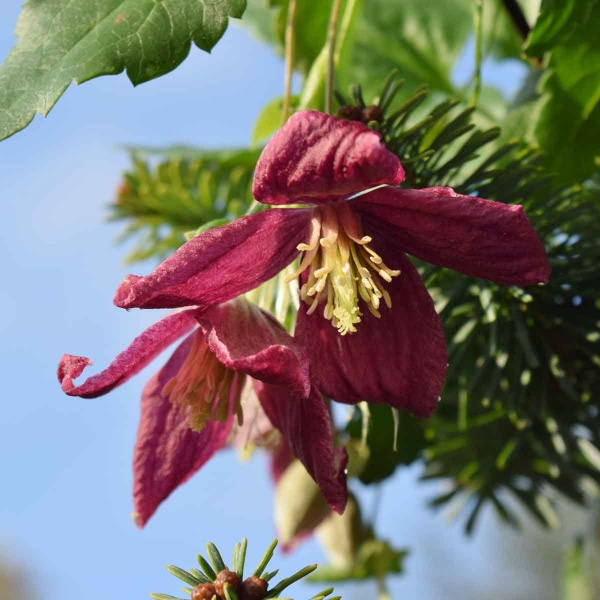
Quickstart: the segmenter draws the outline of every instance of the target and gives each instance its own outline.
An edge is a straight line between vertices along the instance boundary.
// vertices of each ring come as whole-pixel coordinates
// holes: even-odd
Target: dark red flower
[[[106,394],[138,372],[164,349],[179,338],[186,336],[161,370],[148,381],[142,394],[141,415],[134,456],[134,500],[136,521],[140,527],[144,525],[162,501],[177,487],[183,483],[228,442],[236,416],[240,425],[244,419],[241,396],[246,378],[253,377],[258,398],[271,423],[279,430],[285,443],[302,462],[318,484],[331,507],[341,513],[347,501],[345,468],[347,460],[345,450],[334,447],[330,416],[321,395],[309,379],[307,361],[302,350],[271,316],[244,300],[237,300],[203,309],[194,308],[169,315],[147,329],[103,371],[76,387],[73,382],[92,361],[84,357],[63,355],[58,368],[58,379],[67,395],[91,398]]]
[[[520,207],[457,194],[450,188],[402,189],[395,187],[405,175],[398,159],[383,146],[379,135],[361,123],[338,119],[315,111],[297,112],[265,147],[256,167],[253,190],[256,200],[269,204],[311,204],[308,208],[273,209],[239,219],[230,224],[196,236],[146,277],[128,276],[115,293],[115,303],[121,307],[160,308],[215,304],[238,296],[264,282],[302,253],[301,263],[295,274],[300,276],[302,305],[298,317],[296,336],[310,354],[313,375],[321,391],[339,402],[354,403],[363,400],[403,408],[422,416],[429,416],[436,406],[447,366],[444,334],[430,296],[405,252],[444,267],[503,284],[530,285],[548,281],[549,268],[543,246]]]

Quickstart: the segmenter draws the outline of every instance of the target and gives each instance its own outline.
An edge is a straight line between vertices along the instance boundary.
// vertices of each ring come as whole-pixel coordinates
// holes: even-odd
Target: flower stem
[[[297,0],[290,0],[288,10],[285,34],[285,75],[284,94],[282,110],[282,126],[286,122],[290,111],[291,97],[291,89],[295,48],[295,27]]]
[[[481,77],[482,55],[482,33],[483,27],[482,23],[483,19],[483,0],[476,0],[476,4],[474,16],[475,40],[475,70],[473,95],[471,101],[472,106],[476,106],[478,102],[481,90]]]
[[[325,97],[325,112],[331,114],[332,110],[333,89],[334,85],[335,57],[335,51],[337,32],[337,28],[341,4],[341,0],[333,0],[328,27],[327,42],[327,71]]]

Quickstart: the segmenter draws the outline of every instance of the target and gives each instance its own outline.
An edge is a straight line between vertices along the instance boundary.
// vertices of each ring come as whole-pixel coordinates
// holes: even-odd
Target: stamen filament
[[[300,290],[300,299],[309,305],[307,315],[314,314],[322,299],[326,299],[322,314],[343,334],[356,332],[356,325],[361,322],[362,313],[359,307],[359,300],[363,301],[371,313],[377,318],[382,317],[379,311],[382,297],[387,307],[391,307],[391,297],[383,287],[383,282],[390,283],[401,271],[390,269],[369,245],[373,237],[364,234],[359,216],[353,212],[347,203],[338,203],[315,208],[308,242],[299,244],[297,248],[305,253],[297,270],[285,280],[290,281],[308,270],[308,275]]]
[[[244,375],[226,367],[218,360],[206,343],[203,332],[198,330],[189,353],[177,374],[169,380],[162,390],[163,397],[168,397],[174,406],[189,408],[188,420],[190,428],[199,431],[204,428],[208,420],[225,422],[233,410],[240,426],[243,422],[243,410],[241,404],[241,394],[245,379]]]

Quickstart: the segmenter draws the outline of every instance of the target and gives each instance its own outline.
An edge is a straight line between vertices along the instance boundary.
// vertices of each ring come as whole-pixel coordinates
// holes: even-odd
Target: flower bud
[[[353,105],[346,105],[339,108],[336,116],[344,119],[356,121],[361,121],[363,118],[362,110],[361,107]]]
[[[383,122],[385,118],[382,109],[377,105],[370,105],[363,109],[362,110],[362,119],[363,123],[367,124],[372,121],[375,121],[379,123]]]
[[[359,506],[354,496],[350,495],[345,511],[342,516],[332,512],[327,518],[316,530],[316,535],[326,554],[328,559],[333,566],[344,569],[351,568],[355,561],[359,547],[370,535],[368,528],[363,525]]]
[[[330,512],[330,508],[324,499],[318,486],[299,461],[295,460],[286,470],[283,474],[277,485],[275,493],[275,521],[279,537],[284,545],[290,547],[301,537],[309,533],[326,518]]]

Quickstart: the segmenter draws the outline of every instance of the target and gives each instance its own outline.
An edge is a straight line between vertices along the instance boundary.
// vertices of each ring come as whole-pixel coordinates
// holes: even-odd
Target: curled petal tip
[[[193,328],[197,323],[194,310],[189,310],[172,314],[160,320],[142,333],[101,372],[90,377],[79,385],[75,386],[72,381],[80,376],[85,367],[92,364],[91,360],[85,357],[75,356],[65,354],[59,364],[57,374],[63,390],[67,395],[89,398],[93,398],[104,395],[123,383],[137,373],[169,345]]]
[[[113,300],[115,306],[128,309],[132,306],[135,297],[134,290],[134,285],[141,277],[134,275],[127,275],[119,285],[115,293]]]
[[[92,365],[92,361],[87,357],[64,354],[61,358],[57,370],[57,376],[63,391],[68,394],[74,387],[73,380],[80,376],[84,369],[88,366]]]

